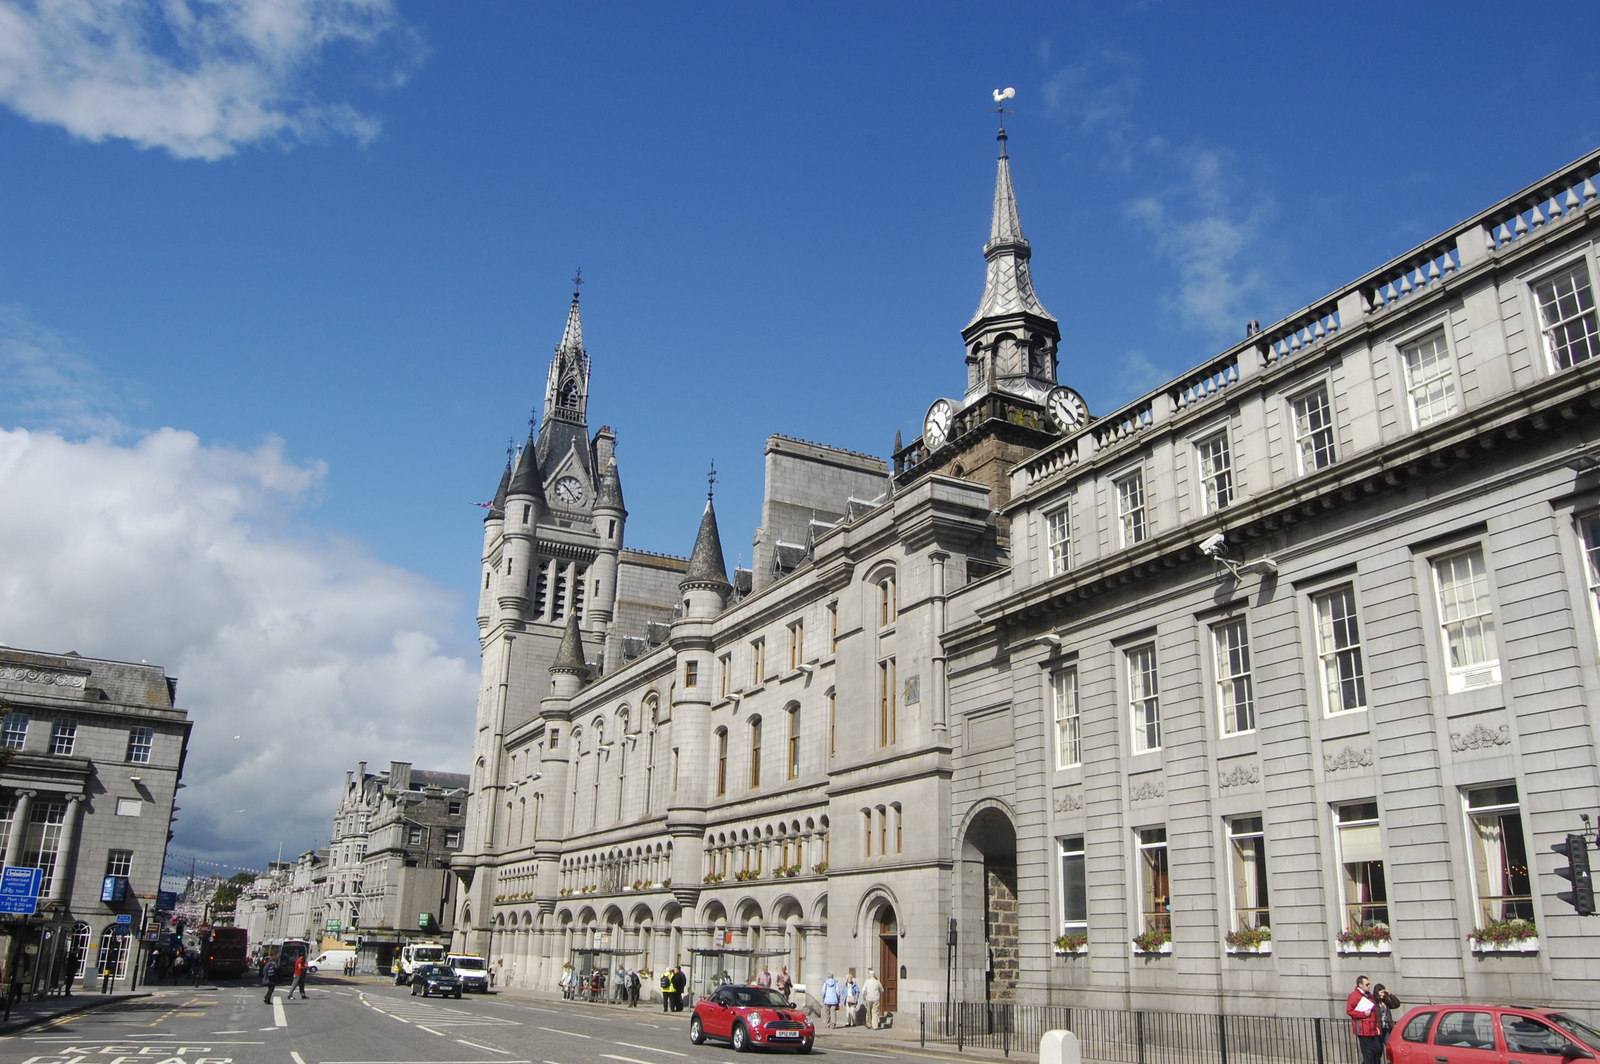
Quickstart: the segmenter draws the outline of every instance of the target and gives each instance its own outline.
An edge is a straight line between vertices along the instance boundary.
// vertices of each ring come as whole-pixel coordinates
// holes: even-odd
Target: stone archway
[[[961,952],[969,971],[974,964],[982,971],[984,1000],[999,1002],[1015,1002],[1020,973],[1020,936],[1017,897],[1017,846],[1014,822],[1008,811],[996,803],[975,810],[969,818],[962,837],[961,891]]]

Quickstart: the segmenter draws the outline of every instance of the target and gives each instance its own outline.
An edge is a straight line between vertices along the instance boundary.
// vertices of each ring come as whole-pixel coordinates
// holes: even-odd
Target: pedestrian
[[[658,983],[662,993],[662,1007],[664,1013],[671,1010],[671,1001],[673,982],[673,970],[669,968],[663,972]]]
[[[788,1001],[794,984],[786,965],[782,966],[780,971],[773,979],[773,987]]]
[[[837,1028],[837,1016],[842,994],[842,986],[830,971],[821,988],[821,1000],[824,1011],[826,1028]]]
[[[287,999],[293,999],[296,990],[298,990],[303,1001],[306,997],[305,984],[307,969],[307,961],[303,954],[296,957],[293,967],[293,980],[287,995]]]
[[[849,973],[843,991],[843,1003],[845,1008],[846,1022],[846,1027],[856,1026],[859,1018],[857,1012],[860,1000],[860,987],[855,980],[854,973]]]
[[[1382,1039],[1376,1002],[1372,994],[1370,978],[1362,974],[1356,981],[1355,987],[1347,998],[1346,1013],[1351,1018],[1353,1032],[1359,1044],[1361,1064],[1379,1064],[1382,1056]]]
[[[681,965],[674,968],[673,981],[673,1012],[679,1012],[683,1011],[683,1000],[688,984],[688,978]]]
[[[760,987],[771,987],[773,984],[773,978],[768,967],[764,966],[755,979],[753,985]]]
[[[634,970],[628,973],[628,1000],[630,1009],[637,1007],[639,1002],[642,984],[641,976],[638,970]]]
[[[877,1029],[881,1026],[882,1016],[881,1006],[884,988],[872,969],[868,969],[865,979],[861,986],[861,995],[867,1009],[867,1025],[869,1029]]]
[[[576,978],[574,971],[571,966],[565,966],[558,982],[563,998],[569,1000],[573,998]]]
[[[1382,984],[1376,984],[1372,990],[1379,1021],[1380,1037],[1385,1044],[1394,1025],[1396,1012],[1401,1006],[1400,1000]]]
[[[628,973],[625,967],[619,963],[616,967],[614,977],[611,984],[612,988],[611,998],[614,1003],[620,1003],[626,1001],[628,994]]]
[[[270,1003],[273,997],[273,993],[278,983],[279,964],[274,958],[267,958],[261,967],[261,982],[266,988],[264,999],[264,1003]]]

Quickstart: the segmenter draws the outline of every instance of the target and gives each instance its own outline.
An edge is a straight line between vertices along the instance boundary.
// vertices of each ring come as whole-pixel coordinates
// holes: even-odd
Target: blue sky
[[[759,508],[762,440],[776,432],[888,457],[896,430],[914,438],[931,399],[964,389],[960,331],[978,302],[994,170],[993,88],[1014,85],[1009,147],[1040,300],[1062,322],[1062,377],[1103,414],[1231,344],[1251,318],[1271,323],[1600,144],[1594,9],[1573,6],[1535,19],[1502,4],[1094,3],[419,3],[385,0],[219,0],[127,5],[108,0],[0,0],[0,554],[0,642],[166,665],[196,723],[175,852],[244,865],[326,841],[335,787],[357,759],[465,769],[476,690],[475,592],[483,512],[511,438],[525,436],[579,266],[592,381],[590,424],[616,427],[632,546],[680,554],[690,548],[712,459],[728,564],[748,559]]]

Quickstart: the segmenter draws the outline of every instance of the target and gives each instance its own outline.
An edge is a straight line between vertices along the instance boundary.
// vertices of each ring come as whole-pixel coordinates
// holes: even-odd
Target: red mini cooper
[[[1390,1064],[1571,1064],[1578,1060],[1595,1060],[1600,1052],[1600,1031],[1564,1012],[1544,1008],[1478,1004],[1419,1005],[1406,1012],[1389,1036],[1387,1053]]]
[[[814,1045],[815,1031],[811,1020],[777,991],[757,986],[728,985],[716,988],[709,997],[696,1002],[690,1022],[690,1041],[698,1045],[710,1038],[728,1041],[734,1050],[742,1052],[756,1046],[792,1048],[801,1053],[809,1053]]]

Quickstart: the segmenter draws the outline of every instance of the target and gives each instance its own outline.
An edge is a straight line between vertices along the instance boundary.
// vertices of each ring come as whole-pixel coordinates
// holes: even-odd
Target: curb
[[[28,1017],[14,1014],[12,1019],[0,1022],[0,1035],[9,1035],[61,1017],[89,1012],[118,1002],[153,996],[148,993],[134,992],[94,1000],[82,999],[54,999]]]

